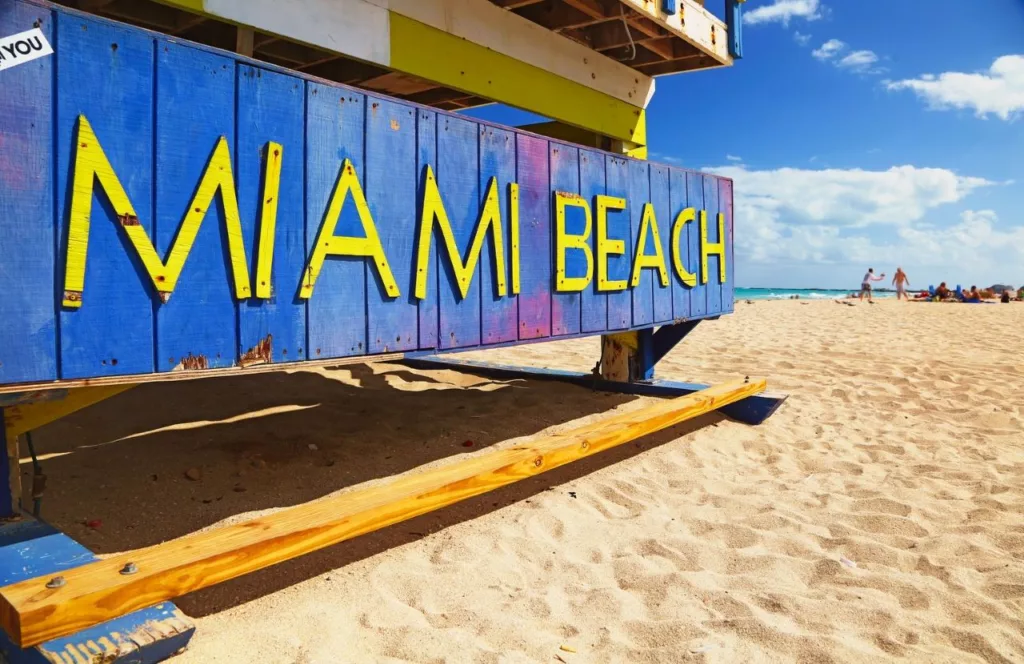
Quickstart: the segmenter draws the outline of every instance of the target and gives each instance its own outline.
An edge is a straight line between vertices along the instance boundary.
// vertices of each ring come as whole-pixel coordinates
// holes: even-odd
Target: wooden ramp
[[[443,465],[414,470],[383,485],[356,489],[325,499],[289,508],[267,516],[118,555],[65,571],[57,582],[51,577],[37,577],[0,588],[0,626],[23,648],[74,633],[107,620],[243,575],[493,490],[686,421],[766,390],[765,379],[739,379],[556,434],[542,435],[519,445],[455,458]]]

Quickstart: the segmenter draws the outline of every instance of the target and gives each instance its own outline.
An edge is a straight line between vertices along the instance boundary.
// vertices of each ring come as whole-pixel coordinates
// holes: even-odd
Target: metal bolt
[[[125,575],[131,575],[137,573],[138,569],[137,565],[133,562],[129,562],[124,565],[124,567],[120,570],[120,574]]]
[[[46,587],[50,589],[54,589],[62,587],[66,585],[66,579],[62,576],[56,576],[46,583]]]

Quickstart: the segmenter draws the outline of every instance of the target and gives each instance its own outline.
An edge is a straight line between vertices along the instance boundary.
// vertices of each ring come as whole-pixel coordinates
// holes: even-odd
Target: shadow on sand
[[[393,363],[143,385],[38,430],[33,439],[49,482],[41,516],[100,555],[159,543],[246,513],[296,505],[363,482],[402,473],[416,467],[609,410],[634,398],[547,381],[494,381],[447,370],[416,371]],[[455,505],[181,598],[177,603],[188,614],[200,617],[248,601],[529,497],[722,419],[713,413],[655,435]],[[23,457],[24,485],[31,485],[31,462]]]

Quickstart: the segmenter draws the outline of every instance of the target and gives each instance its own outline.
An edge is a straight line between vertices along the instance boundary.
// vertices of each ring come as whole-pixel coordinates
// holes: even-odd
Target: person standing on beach
[[[883,272],[880,276],[874,276],[873,268],[869,268],[862,281],[861,288],[859,295],[859,300],[862,300],[866,291],[870,303],[872,300],[872,290],[871,281],[881,281],[885,275]]]
[[[909,301],[909,297],[906,292],[906,287],[909,286],[909,280],[906,274],[901,267],[898,267],[892,282],[896,289],[897,295],[897,300],[899,300],[901,296]]]

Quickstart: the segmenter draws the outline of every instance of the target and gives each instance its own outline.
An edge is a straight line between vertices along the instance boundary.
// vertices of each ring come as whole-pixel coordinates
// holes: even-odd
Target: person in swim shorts
[[[861,288],[858,299],[863,300],[864,294],[867,293],[869,302],[872,302],[872,290],[871,281],[881,281],[885,277],[884,273],[879,276],[874,276],[873,268],[869,268],[862,281]]]
[[[897,267],[897,270],[892,281],[892,282],[896,289],[898,301],[901,297],[908,300],[910,299],[906,291],[906,287],[909,286],[909,280],[906,274],[901,267]]]

